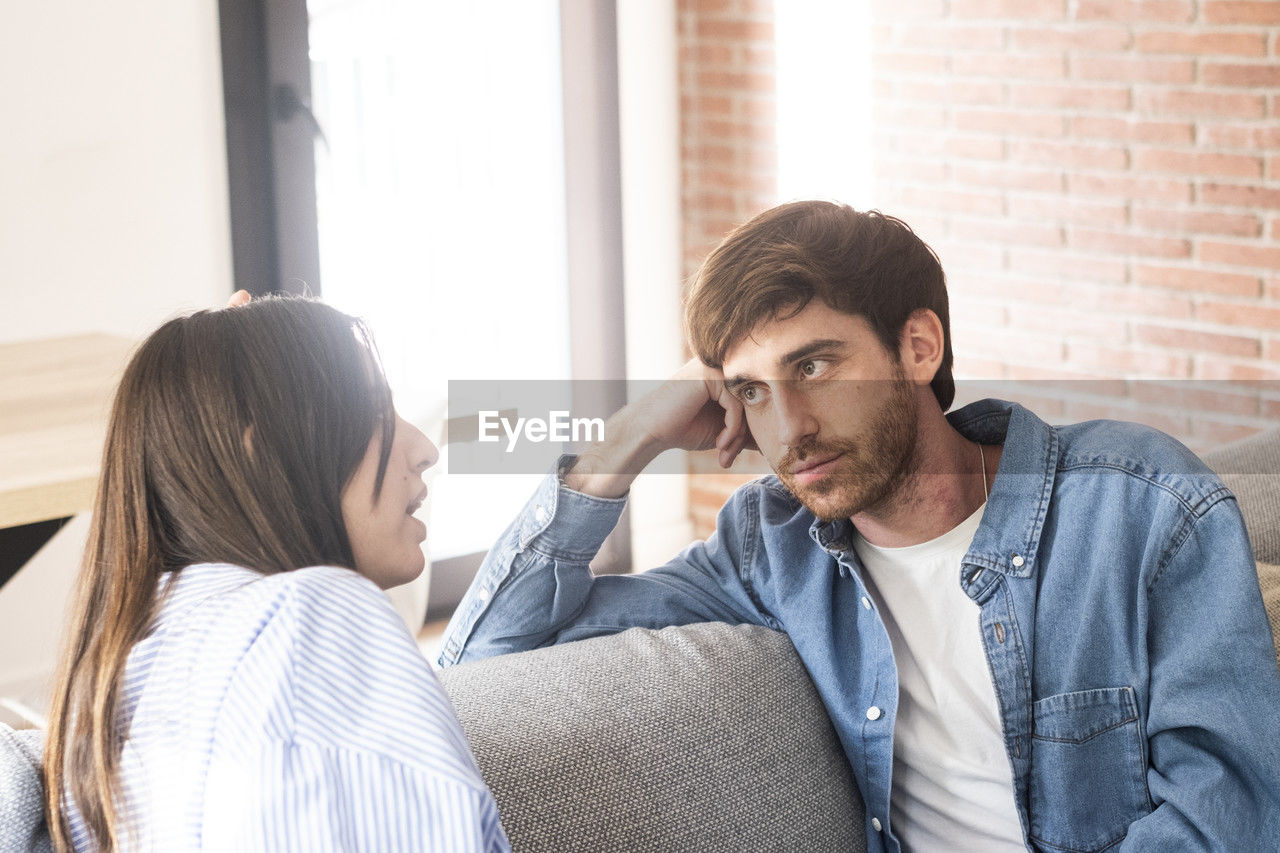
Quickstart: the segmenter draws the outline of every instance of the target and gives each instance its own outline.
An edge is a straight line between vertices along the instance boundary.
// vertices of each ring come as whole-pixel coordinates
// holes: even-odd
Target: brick
[[[1110,87],[1075,85],[1023,84],[1010,85],[1011,103],[1015,106],[1039,108],[1054,108],[1100,110],[1128,110],[1131,104],[1130,89],[1126,87]]]
[[[981,357],[1009,359],[1014,356],[1020,362],[1038,364],[1057,364],[1062,362],[1065,344],[1059,339],[1047,337],[1041,334],[1023,334],[1015,331],[1003,330],[996,334],[983,325],[955,330],[961,334],[955,334],[955,349]]]
[[[998,77],[1003,80],[1011,78],[1022,80],[1045,79],[1060,79],[1065,75],[1066,63],[1062,56],[1000,52],[1002,53],[956,53],[951,60],[951,72],[958,75]]]
[[[729,65],[733,63],[736,57],[735,47],[731,44],[718,42],[699,42],[685,46],[681,48],[682,60],[687,63],[697,63],[704,66],[711,65]]]
[[[1032,19],[1038,22],[1065,17],[1066,5],[1065,0],[951,0],[950,11],[953,17],[959,19]]]
[[[1232,0],[1208,0],[1203,5],[1203,19],[1209,24],[1256,24],[1274,26],[1280,25],[1280,4],[1272,0],[1260,2],[1236,2]]]
[[[1257,296],[1260,291],[1261,283],[1257,276],[1178,267],[1139,265],[1133,269],[1135,281],[1139,284],[1182,291],[1240,296]]]
[[[1193,235],[1200,234],[1213,234],[1244,237],[1255,237],[1261,234],[1261,223],[1257,216],[1249,214],[1230,214],[1181,209],[1175,210],[1144,207],[1135,207],[1133,211],[1133,222],[1144,229]]]
[[[1268,343],[1266,353],[1266,359],[1273,361],[1280,361],[1280,340],[1272,340]],[[1269,408],[1268,414],[1277,419],[1280,419],[1280,401],[1271,401]]]
[[[748,41],[771,42],[774,38],[774,26],[770,21],[751,20],[736,15],[724,17],[699,16],[693,29],[697,39],[722,39],[733,42],[744,42]]]
[[[985,187],[998,187],[1010,189],[1019,189],[1043,192],[1063,190],[1063,174],[1056,170],[1030,169],[1015,168],[1005,165],[988,165],[968,163],[955,163],[953,167],[952,176],[957,183]]]
[[[1001,26],[975,26],[959,25],[950,22],[943,24],[934,24],[912,25],[904,27],[899,31],[898,42],[916,49],[925,48],[934,48],[968,50],[1001,49],[1005,44],[1005,28]]]
[[[880,128],[936,128],[939,122],[939,110],[935,107],[906,106],[877,101],[872,105],[872,114],[874,125]]]
[[[1263,176],[1263,163],[1260,157],[1238,154],[1216,154],[1158,149],[1139,149],[1134,152],[1134,170],[1144,172],[1160,172],[1221,177],[1254,178]]]
[[[968,273],[963,280],[966,295],[973,294],[988,296],[1004,302],[1014,299],[1027,303],[1036,303],[1044,305],[1060,305],[1066,302],[1064,287],[1061,283],[1034,280],[1021,277],[1008,277],[1001,275]],[[1010,254],[1019,252],[1015,248]]]
[[[772,125],[776,123],[776,98],[769,94],[757,92],[747,97],[738,98],[738,111],[743,119],[764,123]]]
[[[1280,242],[1280,217],[1271,219],[1269,232],[1270,234],[1270,238],[1274,241]]]
[[[1001,220],[955,219],[952,223],[951,239],[982,241],[1000,245],[1030,245],[1052,247],[1062,246],[1063,241],[1063,232],[1060,226],[1038,223],[1028,223],[1019,221]]]
[[[1185,90],[1139,89],[1136,96],[1136,108],[1140,113],[1160,115],[1187,115],[1199,119],[1212,116],[1235,118],[1262,118],[1266,110],[1265,100],[1261,95]]]
[[[1075,10],[1075,19],[1081,21],[1091,21],[1104,20],[1144,24],[1155,23],[1179,23],[1188,22],[1192,19],[1194,11],[1192,4],[1189,0],[1079,0]]]
[[[1077,248],[1100,252],[1149,257],[1182,258],[1191,256],[1191,244],[1188,240],[1137,235],[1121,231],[1112,231],[1079,227],[1071,227],[1067,233],[1068,245]]]
[[[1082,80],[1133,83],[1139,82],[1169,84],[1187,84],[1195,80],[1195,63],[1191,60],[1112,56],[1072,55],[1069,62],[1069,73],[1071,77]]]
[[[1066,348],[1065,366],[1096,371],[1101,375],[1137,377],[1183,378],[1190,375],[1192,362],[1189,356],[1069,341]]]
[[[1182,350],[1197,353],[1208,353],[1245,358],[1257,358],[1261,352],[1260,343],[1256,338],[1160,325],[1138,323],[1133,328],[1134,340],[1141,344]]]
[[[956,110],[952,116],[956,129],[963,131],[993,133],[1004,135],[1013,134],[1020,136],[1047,137],[1059,137],[1063,135],[1066,127],[1066,120],[1062,115],[1019,111],[983,110]]]
[[[910,79],[894,82],[889,96],[910,101],[926,101],[944,104],[960,104],[993,106],[1003,104],[1005,95],[1005,87],[1003,83],[991,81],[979,81],[952,79],[944,80],[919,80]]]
[[[1280,307],[1263,306],[1256,303],[1245,303],[1218,301],[1205,301],[1196,305],[1196,318],[1211,323],[1231,326],[1238,329],[1256,329],[1272,331],[1280,331]]]
[[[1127,277],[1128,266],[1125,261],[1113,258],[1084,256],[1062,252],[1011,248],[1008,253],[1009,268],[1012,272],[1026,275],[1051,277],[1056,280],[1078,280],[1093,283],[1103,282],[1124,283]]]
[[[1112,314],[1055,309],[1047,312],[1042,306],[1014,305],[1009,306],[1009,325],[1022,331],[1064,338],[1068,341],[1079,338],[1116,344],[1126,343],[1129,335],[1129,322]]]
[[[1131,31],[1126,27],[1096,27],[1072,26],[1063,28],[1015,28],[1010,33],[1013,47],[1018,50],[1041,51],[1068,51],[1072,50],[1111,51],[1125,50],[1130,47],[1132,40]]]
[[[873,0],[872,9],[876,20],[896,20],[926,18],[940,18],[946,16],[946,5],[945,0],[901,0]]]
[[[1266,176],[1269,181],[1280,181],[1280,156],[1270,156],[1267,160]]]
[[[1280,276],[1268,280],[1266,287],[1266,296],[1270,301],[1280,302]]]
[[[716,95],[700,94],[694,99],[693,107],[699,114],[709,114],[730,117],[733,112],[733,99],[725,95]]]
[[[1132,398],[1140,402],[1198,414],[1209,413],[1219,415],[1255,415],[1259,413],[1259,395],[1247,391],[1234,393],[1228,389],[1188,383],[1184,381],[1166,382],[1153,381],[1132,383],[1130,390]]]
[[[1280,86],[1280,64],[1204,63],[1201,67],[1201,78],[1203,83],[1210,85],[1233,87],[1273,87]]]
[[[1280,271],[1280,247],[1263,246],[1251,244],[1223,243],[1205,240],[1200,243],[1200,259],[1205,262],[1236,266],[1260,267]]]
[[[1135,36],[1134,46],[1138,51],[1148,53],[1172,53],[1196,56],[1227,55],[1236,56],[1264,56],[1267,52],[1266,35],[1254,32],[1210,31],[1202,29],[1191,30],[1138,32]]]
[[[1016,141],[1010,143],[1009,160],[1019,163],[1053,164],[1069,168],[1100,169],[1126,169],[1129,165],[1128,150],[1122,147],[1083,145],[1075,145],[1041,141],[1029,142]]]
[[[896,50],[898,51],[881,51],[872,53],[872,67],[877,74],[913,74],[940,75],[948,72],[953,60],[944,54]]]
[[[1207,356],[1198,356],[1195,362],[1195,377],[1198,378],[1238,382],[1243,381],[1267,381],[1280,379],[1280,367],[1274,368],[1258,365],[1242,364],[1237,361]]]
[[[944,138],[944,152],[948,157],[969,159],[998,160],[1005,156],[1006,146],[1003,140],[981,137],[952,136]]]
[[[1233,185],[1209,183],[1198,186],[1198,200],[1212,204],[1275,209],[1280,209],[1280,190],[1250,185]]]
[[[697,85],[700,89],[728,91],[733,93],[752,92],[773,92],[775,88],[775,76],[771,73],[732,71],[719,71],[707,70],[696,73]]]
[[[1080,138],[1098,138],[1123,141],[1173,144],[1194,142],[1195,126],[1192,122],[1171,122],[1140,120],[1131,118],[1105,116],[1079,116],[1070,118],[1070,135]]]
[[[1190,298],[1173,295],[1162,291],[1143,288],[1077,284],[1072,296],[1074,304],[1082,308],[1104,311],[1119,315],[1132,315],[1147,318],[1160,317],[1172,319],[1189,319],[1194,311]]]
[[[944,269],[977,271],[984,273],[1000,269],[1003,262],[1004,249],[998,246],[976,244],[971,242],[938,240],[931,245],[942,261]]]
[[[1122,202],[1086,202],[1058,195],[1040,197],[1020,195],[1011,195],[1008,201],[1009,216],[1014,219],[1046,221],[1092,225],[1103,225],[1120,226],[1128,222],[1128,206]]]
[[[1263,127],[1248,125],[1217,125],[1201,124],[1199,131],[1203,144],[1216,147],[1259,149],[1280,149],[1280,127]]]
[[[947,180],[947,165],[939,160],[926,160],[906,158],[880,158],[876,164],[877,178],[907,182],[922,182],[937,183]]]
[[[1003,213],[1003,201],[999,193],[970,192],[931,188],[906,188],[903,193],[903,202],[907,205],[915,205],[936,210],[996,215]]]
[[[1132,177],[1124,175],[1106,175],[1068,174],[1067,179],[1069,193],[1090,196],[1117,196],[1129,199],[1174,202],[1189,202],[1192,197],[1192,184],[1188,181],[1162,178]]]

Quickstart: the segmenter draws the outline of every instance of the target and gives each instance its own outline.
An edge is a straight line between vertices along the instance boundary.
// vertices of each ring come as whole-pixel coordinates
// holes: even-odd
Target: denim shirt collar
[[[971,596],[978,597],[990,586],[982,577],[986,569],[1021,579],[1033,576],[1042,533],[1057,470],[1059,443],[1055,430],[1020,404],[992,399],[978,401],[946,415],[950,424],[967,439],[989,445],[1003,444],[1003,452],[977,533],[965,558],[964,582]],[[845,576],[858,559],[852,549],[854,526],[847,518],[824,522],[816,518],[808,530],[811,538],[822,549],[837,557],[840,575]]]

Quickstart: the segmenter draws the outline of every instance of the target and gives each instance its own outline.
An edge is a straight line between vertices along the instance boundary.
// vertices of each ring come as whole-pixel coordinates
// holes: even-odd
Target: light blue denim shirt
[[[1053,428],[1019,405],[987,399],[947,416],[967,439],[1005,446],[981,523],[955,581],[980,607],[980,629],[997,697],[1019,815],[1030,850],[1280,851],[1280,677],[1248,539],[1234,496],[1192,453],[1163,434],[1134,424],[1102,421]],[[822,524],[772,476],[740,487],[721,511],[715,535],[690,546],[664,566],[636,575],[592,577],[587,564],[618,519],[624,501],[583,496],[549,476],[491,552],[449,626],[439,662],[443,665],[645,626],[652,628],[703,621],[762,624],[788,633],[823,698],[863,795],[869,851],[900,851],[889,812],[899,678],[881,614],[862,603],[867,595],[848,520]]]

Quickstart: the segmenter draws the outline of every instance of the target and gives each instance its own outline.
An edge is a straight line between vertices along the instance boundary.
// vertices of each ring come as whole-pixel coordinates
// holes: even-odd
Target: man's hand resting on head
[[[660,453],[668,449],[701,450],[718,449],[720,466],[728,468],[743,449],[755,449],[740,402],[727,391],[722,372],[693,359],[687,363],[663,385],[616,413],[605,425],[605,439],[584,453],[564,479],[565,485],[573,490],[599,497],[616,498],[626,493],[637,474]]]

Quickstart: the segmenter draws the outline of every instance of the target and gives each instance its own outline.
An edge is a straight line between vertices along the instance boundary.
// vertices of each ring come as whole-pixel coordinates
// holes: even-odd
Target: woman
[[[57,849],[220,849],[507,850],[492,797],[484,785],[446,695],[380,589],[410,581],[422,571],[425,526],[412,516],[427,494],[420,475],[437,460],[437,450],[422,433],[398,417],[367,332],[358,321],[316,301],[278,298],[168,321],[143,344],[127,368],[114,401],[87,552],[53,705],[44,762],[50,829]]]

